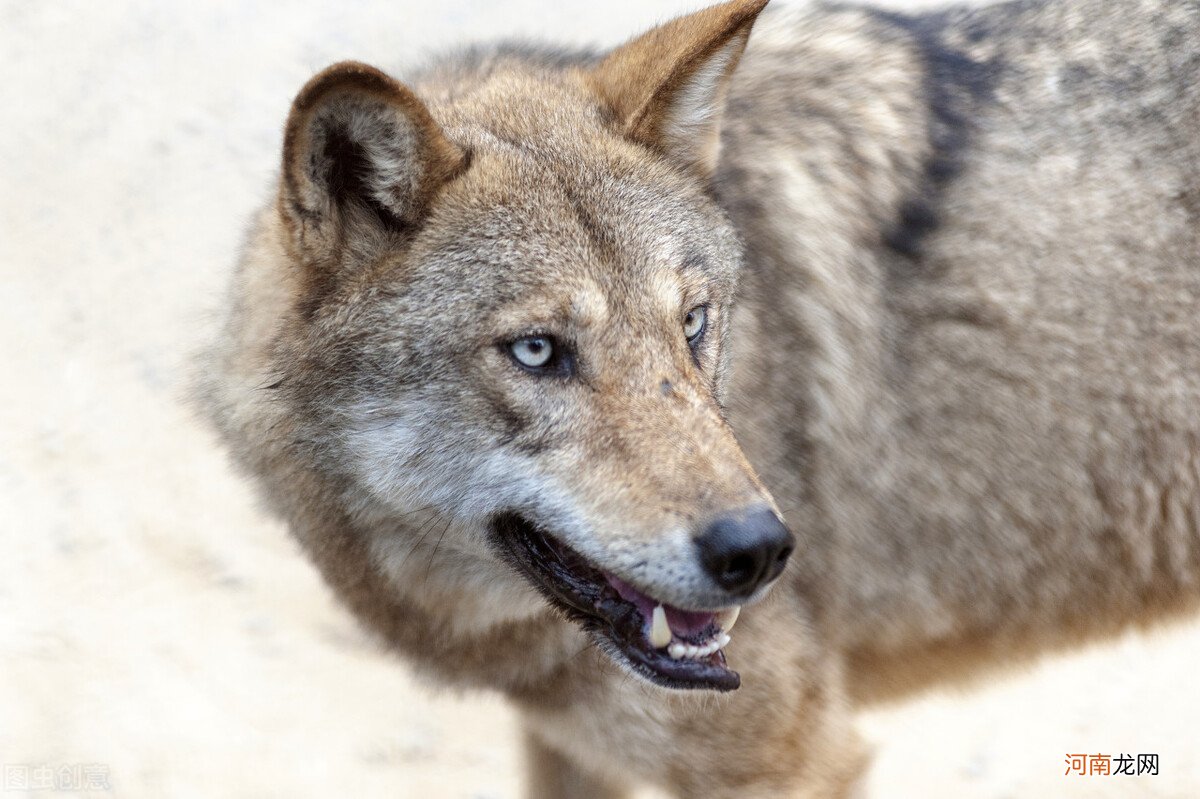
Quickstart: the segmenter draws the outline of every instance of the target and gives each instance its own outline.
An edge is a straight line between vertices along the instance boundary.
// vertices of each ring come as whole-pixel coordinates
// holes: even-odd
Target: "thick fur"
[[[527,722],[535,796],[618,796],[631,782],[654,782],[684,796],[840,796],[850,792],[865,762],[849,720],[851,705],[1194,609],[1200,589],[1200,8],[1166,0],[1051,0],[907,17],[838,5],[759,11],[762,3],[733,3],[669,25],[609,57],[511,46],[460,53],[400,83],[362,66],[335,68],[302,91],[290,121],[279,200],[260,213],[238,272],[226,329],[207,366],[205,401],[229,445],[351,610],[420,668],[440,680],[499,689],[513,698]],[[634,679],[543,602],[491,547],[488,514],[517,507],[592,560],[677,605],[711,607],[722,601],[694,565],[689,535],[714,512],[755,502],[775,503],[800,541],[791,566],[764,600],[744,610],[727,652],[744,685],[729,696],[671,692]],[[579,379],[551,383],[522,374],[495,343],[537,324],[567,330],[579,353]],[[678,334],[679,314],[700,302],[709,305],[711,333],[693,356]]]

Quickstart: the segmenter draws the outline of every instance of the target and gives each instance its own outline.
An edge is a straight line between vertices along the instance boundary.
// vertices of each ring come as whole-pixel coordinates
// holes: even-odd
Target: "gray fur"
[[[814,575],[838,574],[828,587],[833,636],[864,657],[902,660],[925,647],[979,640],[1000,653],[1019,643],[1047,646],[1194,601],[1200,560],[1200,204],[1200,8],[1191,3],[1015,3],[908,19],[847,8],[760,21],[801,33],[757,40],[740,69],[734,102],[754,110],[728,117],[722,192],[748,247],[742,323],[733,338],[771,352],[775,363],[736,372],[730,396],[773,400],[737,403],[740,439],[797,529],[809,531]],[[827,52],[830,27],[861,43]],[[797,203],[792,164],[811,182]],[[756,430],[786,432],[756,445]]]
[[[529,730],[535,791],[618,797],[629,782],[654,781],[684,796],[846,796],[865,763],[848,706],[1195,609],[1200,585],[1200,8],[1192,2],[1018,2],[911,18],[843,5],[770,10],[758,21],[729,93],[716,173],[706,182],[707,144],[694,170],[655,148],[654,126],[622,127],[619,111],[677,73],[636,57],[596,79],[600,57],[524,47],[473,50],[410,77],[413,96],[375,75],[371,103],[387,96],[438,171],[402,164],[404,227],[311,181],[262,212],[238,276],[226,332],[212,352],[205,401],[229,445],[353,613],[424,671],[453,684],[494,686],[514,699]],[[689,556],[687,532],[718,509],[766,500],[780,508],[801,543],[791,567],[762,602],[744,610],[729,651],[744,687],[721,698],[680,694],[638,683],[545,604],[489,546],[486,517],[514,502],[592,560],[679,605],[720,604]],[[577,384],[533,384],[513,372],[492,342],[547,308],[579,340],[586,363]],[[759,7],[748,1],[705,12],[657,35],[685,55]],[[679,341],[678,316],[701,294],[711,306],[715,333],[694,361]],[[397,185],[375,161],[360,165],[379,205]],[[324,210],[308,228],[289,195]],[[356,130],[376,148],[381,125]]]

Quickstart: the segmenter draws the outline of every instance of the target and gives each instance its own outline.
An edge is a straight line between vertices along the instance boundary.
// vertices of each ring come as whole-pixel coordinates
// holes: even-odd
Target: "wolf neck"
[[[718,194],[742,234],[747,253],[742,302],[762,333],[779,341],[802,341],[805,351],[775,352],[792,384],[812,386],[807,417],[830,437],[837,430],[849,435],[877,423],[885,375],[884,343],[889,322],[886,297],[892,264],[911,256],[926,222],[931,165],[944,159],[933,143],[936,122],[925,94],[926,56],[920,42],[867,10],[818,8],[767,13],[758,24],[733,88],[723,139],[722,165],[717,177]]]
[[[897,497],[894,485],[907,444],[897,439],[901,407],[889,390],[896,363],[888,343],[904,325],[889,299],[898,273],[912,266],[930,222],[929,201],[937,198],[930,171],[942,168],[955,156],[939,145],[939,118],[927,95],[930,58],[921,34],[864,9],[814,9],[766,14],[756,28],[732,94],[717,191],[742,235],[746,249],[745,274],[734,339],[732,407],[736,431],[796,529],[806,531],[814,546],[800,562],[798,578],[830,608],[846,593],[830,580],[856,531],[875,530],[887,512],[880,497]],[[764,363],[770,367],[738,370],[737,363]]]

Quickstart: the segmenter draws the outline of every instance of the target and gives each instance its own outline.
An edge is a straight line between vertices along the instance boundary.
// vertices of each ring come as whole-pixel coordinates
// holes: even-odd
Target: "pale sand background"
[[[285,12],[268,3],[8,2],[0,3],[0,341],[0,763],[19,765],[106,764],[116,795],[130,797],[516,797],[519,778],[512,720],[498,699],[441,695],[414,684],[403,666],[377,652],[338,608],[278,524],[263,517],[206,430],[179,404],[188,353],[203,338],[249,212],[265,197],[290,96],[314,70],[345,57],[399,65],[427,48],[473,38],[520,33],[575,42],[611,42],[690,4],[681,0],[598,2],[296,2]],[[866,717],[863,727],[880,748],[872,779],[876,797],[1200,796],[1197,734],[1200,627],[1192,626],[1063,659],[966,697],[937,697]],[[1163,776],[1140,780],[1064,778],[1063,756],[1067,752],[1159,752]]]

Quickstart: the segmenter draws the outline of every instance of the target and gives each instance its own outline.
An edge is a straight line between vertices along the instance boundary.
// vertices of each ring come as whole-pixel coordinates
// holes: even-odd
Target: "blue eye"
[[[692,308],[685,316],[683,322],[683,328],[686,338],[690,343],[694,343],[703,335],[706,324],[706,307],[702,305]]]
[[[509,350],[516,361],[523,366],[533,369],[543,368],[550,363],[554,356],[554,346],[550,339],[544,336],[531,336],[514,341],[509,346]]]

